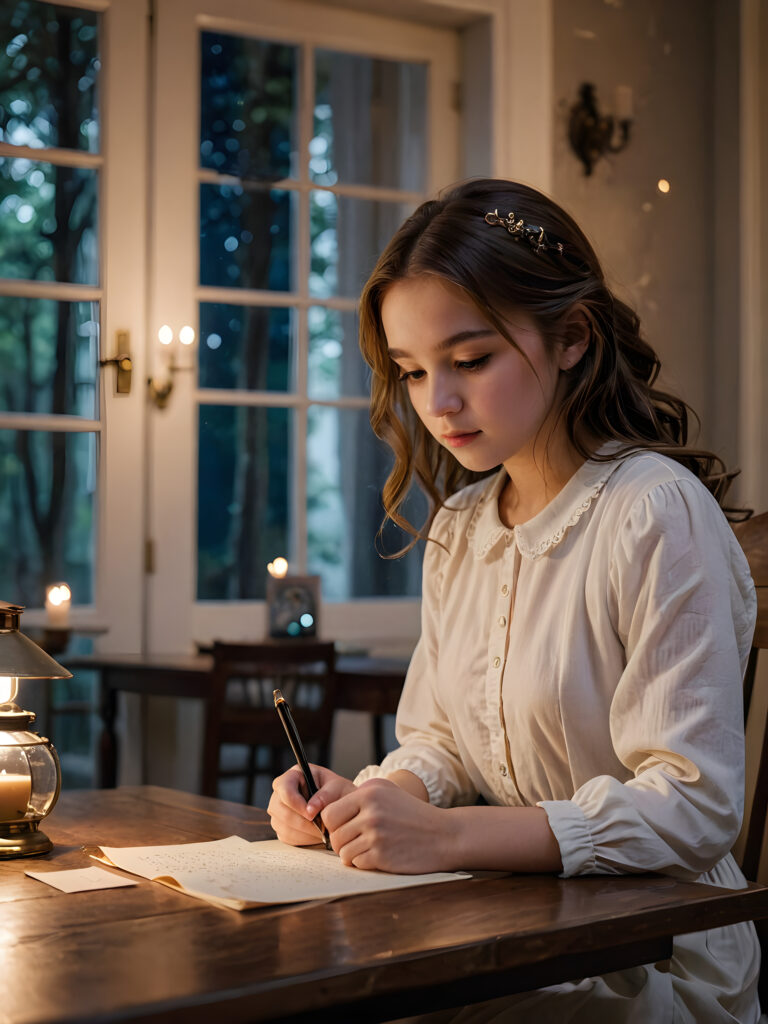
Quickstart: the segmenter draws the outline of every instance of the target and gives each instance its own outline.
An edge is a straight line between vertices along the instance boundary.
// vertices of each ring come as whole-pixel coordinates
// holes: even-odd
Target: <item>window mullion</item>
[[[10,413],[0,413],[0,429],[23,430],[42,430],[50,433],[57,432],[66,432],[75,433],[100,432],[102,428],[101,421],[62,414]]]
[[[305,288],[302,292],[284,292],[249,289],[226,288],[218,286],[198,286],[195,293],[196,299],[200,302],[231,304],[245,306],[259,306],[297,308],[319,305],[343,311],[357,311],[358,299],[333,296],[319,298],[310,296]],[[3,279],[0,279],[0,294],[3,293]]]
[[[292,546],[296,563],[302,571],[306,570],[307,554],[306,504],[307,500],[307,449],[308,409],[306,399],[308,392],[308,354],[309,348],[308,327],[309,278],[311,264],[309,188],[307,155],[312,134],[314,85],[314,55],[311,45],[305,44],[300,47],[301,57],[298,96],[298,166],[295,170],[300,184],[298,199],[299,207],[296,244],[297,274],[296,288],[300,302],[297,312],[296,363],[296,391],[302,401],[295,411],[295,427],[293,459]]]
[[[85,151],[53,147],[45,147],[37,148],[0,142],[0,158],[17,159],[22,159],[37,163],[46,163],[56,166],[61,166],[98,169],[104,165],[104,156],[100,153],[93,153]]]
[[[334,408],[369,409],[370,399],[365,396],[342,396],[331,399],[312,398],[294,393],[216,389],[198,389],[197,397],[200,404],[230,406],[257,406],[275,408],[291,408],[301,411],[310,405]]]
[[[423,200],[424,193],[396,188],[373,185],[336,183],[332,185],[324,185],[309,181],[306,174],[298,180],[292,178],[270,181],[270,187],[277,190],[294,191],[310,188],[315,191],[328,192],[338,195],[354,198],[417,204]],[[225,174],[209,168],[201,168],[198,172],[198,178],[201,183],[223,186],[236,186],[246,191],[264,190],[265,186],[263,181],[237,177],[231,174]],[[312,123],[310,119],[308,141],[312,136]]]
[[[0,296],[13,296],[25,298],[36,298],[75,302],[101,302],[103,295],[102,287],[74,284],[66,282],[44,281],[17,278],[0,278]]]

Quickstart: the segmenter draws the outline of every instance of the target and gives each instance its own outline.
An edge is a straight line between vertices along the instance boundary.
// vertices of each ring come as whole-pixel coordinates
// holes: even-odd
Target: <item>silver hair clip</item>
[[[542,227],[526,224],[521,218],[517,219],[512,211],[505,217],[499,216],[498,209],[485,214],[485,222],[493,226],[504,226],[511,236],[517,239],[521,238],[528,242],[534,252],[538,254],[550,250],[562,254],[564,248],[562,243],[549,241]]]

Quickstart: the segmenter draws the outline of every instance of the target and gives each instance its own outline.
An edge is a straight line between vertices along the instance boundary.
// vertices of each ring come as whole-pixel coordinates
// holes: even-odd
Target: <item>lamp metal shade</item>
[[[0,631],[0,676],[8,676],[20,678],[71,678],[73,674],[59,664],[30,639],[15,629]]]

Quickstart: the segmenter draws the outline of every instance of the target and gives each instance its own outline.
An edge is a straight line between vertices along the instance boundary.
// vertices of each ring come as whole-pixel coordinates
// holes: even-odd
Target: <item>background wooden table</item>
[[[114,787],[117,781],[117,738],[115,728],[117,709],[117,695],[121,692],[158,697],[205,700],[209,694],[213,658],[208,654],[188,655],[93,654],[75,655],[62,659],[71,672],[82,668],[99,672],[99,711],[101,722],[101,734],[99,740],[99,786]],[[373,716],[373,736],[375,761],[379,764],[385,753],[383,716],[396,713],[409,661],[404,658],[384,658],[342,654],[336,659],[336,709],[368,712]]]
[[[151,845],[199,841],[238,834],[252,841],[272,836],[261,810],[154,787],[133,788],[65,793],[44,826],[56,847],[47,857],[0,861],[3,987],[0,1017],[4,1024],[63,1024],[130,1021],[208,1024],[211,1020],[372,1022],[665,958],[670,954],[672,934],[768,915],[768,889],[756,885],[737,892],[655,876],[599,877],[565,880],[549,877],[492,875],[436,886],[241,913],[220,909],[140,878],[136,887],[66,895],[24,875],[24,871],[89,865],[81,845]]]

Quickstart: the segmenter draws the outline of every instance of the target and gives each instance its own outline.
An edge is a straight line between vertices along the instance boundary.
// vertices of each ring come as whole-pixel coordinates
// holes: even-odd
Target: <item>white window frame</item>
[[[99,170],[99,285],[87,286],[61,282],[0,281],[0,294],[71,301],[97,301],[100,305],[100,358],[113,355],[117,330],[129,332],[134,369],[131,395],[116,395],[113,367],[101,369],[98,420],[64,415],[0,414],[0,428],[95,433],[99,444],[99,478],[95,500],[93,601],[88,605],[75,603],[70,617],[73,625],[80,628],[109,628],[102,641],[102,649],[123,650],[137,649],[141,642],[141,563],[143,507],[143,452],[134,442],[141,429],[141,414],[145,313],[143,259],[146,246],[145,219],[126,204],[125,195],[130,194],[141,212],[146,204],[146,148],[143,121],[146,99],[146,62],[147,0],[55,0],[59,5],[94,11],[101,15],[100,150],[97,154],[54,148],[39,149],[0,144],[0,156],[49,162],[55,165],[91,168]],[[26,625],[43,625],[46,619],[44,609],[29,609],[23,618]]]

